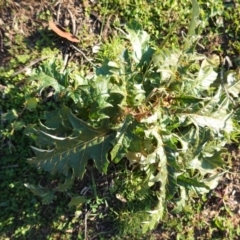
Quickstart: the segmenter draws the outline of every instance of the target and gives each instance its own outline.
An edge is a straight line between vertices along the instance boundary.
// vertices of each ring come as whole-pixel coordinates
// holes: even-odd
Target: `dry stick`
[[[4,44],[3,46],[3,34],[1,28],[0,31],[0,51],[3,52],[4,51],[3,48]]]
[[[77,36],[79,32],[79,25],[77,25],[76,28],[76,30],[74,34],[76,35],[74,36]]]
[[[102,234],[104,234],[112,232],[112,230],[108,230],[110,231],[101,232],[95,235],[90,239],[92,240],[96,238],[96,237]]]
[[[29,68],[41,61],[42,61],[48,58],[50,56],[44,56],[46,57],[42,57],[34,60],[30,62],[31,63],[21,69],[17,71],[11,75],[13,77],[25,71]]]
[[[125,32],[123,32],[125,31],[120,28],[114,26],[112,27],[120,32],[125,36],[128,34]]]
[[[67,12],[68,11],[71,18],[72,24],[72,33],[75,37],[76,31],[76,23],[73,15],[71,11],[67,8]],[[60,72],[63,73],[64,70],[66,69],[67,65],[70,60],[69,59],[69,55],[67,52],[64,57],[64,63],[62,68]]]
[[[55,5],[56,7],[58,4],[57,18],[57,22],[59,22],[60,13],[61,3],[62,5],[62,0],[58,1]]]
[[[64,57],[64,61],[63,66],[60,71],[60,73],[63,73],[67,66],[69,59],[69,55],[67,52]]]
[[[85,216],[85,226],[84,235],[84,239],[87,240],[88,239],[87,232],[87,220],[89,213],[88,211]]]
[[[112,13],[107,19],[107,20],[103,29],[102,33],[102,37],[105,39],[107,36],[110,25],[110,21],[113,15]]]
[[[1,167],[1,169],[11,168],[15,168],[19,166],[17,163],[16,165],[12,165]]]
[[[67,8],[67,10],[71,18],[72,24],[72,34],[75,35],[76,33],[76,23],[73,15],[71,11]]]
[[[82,54],[85,59],[95,67],[97,66],[85,55],[82,51],[72,44],[69,45],[74,48],[74,49]]]
[[[56,1],[53,5],[55,7],[60,3],[63,1],[61,0]]]

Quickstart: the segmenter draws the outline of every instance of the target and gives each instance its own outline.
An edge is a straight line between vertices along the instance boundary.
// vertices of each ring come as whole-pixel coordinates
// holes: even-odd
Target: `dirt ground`
[[[83,3],[78,3],[81,1],[73,0],[69,0],[55,1],[55,4],[51,4],[46,1],[24,1],[20,0],[5,4],[2,2],[2,8],[0,2],[0,61],[1,65],[6,63],[9,59],[7,52],[10,47],[16,43],[15,36],[21,34],[25,38],[29,48],[33,48],[38,40],[43,36],[44,32],[53,31],[49,28],[48,21],[51,18],[61,30],[61,28],[67,29],[74,35],[78,35],[80,44],[84,46],[85,52],[84,50],[85,55],[91,54],[93,45],[97,45],[101,41],[105,40],[112,34],[112,30],[110,26],[111,16],[106,19],[99,15],[96,9],[93,1],[83,1]],[[54,41],[58,43],[60,49],[67,44],[65,41],[55,35]],[[74,55],[78,58],[82,55],[75,51]],[[8,43],[4,44],[4,38],[7,39]]]
[[[90,49],[92,44],[99,44],[100,38],[103,40],[108,38],[113,32],[110,25],[111,17],[103,23],[102,16],[99,16],[94,4],[95,1],[85,1],[71,0],[55,1],[54,6],[43,0],[37,1],[26,0],[28,1],[19,0],[14,2],[9,1],[0,3],[0,66],[7,65],[11,58],[7,51],[16,43],[15,35],[22,34],[27,40],[28,48],[33,48],[38,40],[41,36],[41,31],[50,31],[48,27],[48,22],[44,18],[51,14],[54,21],[58,22],[63,28],[69,28],[72,32],[79,33],[83,32],[83,35],[80,34],[80,42],[85,46],[84,49]],[[221,207],[224,205],[228,206],[234,214],[231,220],[236,226],[240,224],[240,151],[238,145],[227,146],[231,156],[228,161],[231,166],[228,173],[225,174],[218,187],[209,194],[208,199],[205,204],[202,212],[200,218],[211,221],[216,215],[221,214]],[[156,239],[164,239],[164,234],[156,229],[155,233]],[[76,60],[80,58],[83,64],[84,60],[81,54],[75,53]],[[91,57],[89,52],[85,51],[85,54]],[[64,43],[59,39],[59,46]],[[84,14],[87,10],[91,14]]]

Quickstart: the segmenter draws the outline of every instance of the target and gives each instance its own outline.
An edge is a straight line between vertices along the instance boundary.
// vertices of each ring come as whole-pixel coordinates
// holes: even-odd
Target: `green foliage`
[[[97,60],[101,63],[107,59],[107,61],[118,61],[118,57],[124,49],[124,46],[120,47],[122,43],[122,42],[121,38],[116,36],[112,39],[108,40],[110,41],[101,46],[99,51],[97,55]]]
[[[0,239],[13,239],[74,238],[85,239],[84,228],[92,238],[106,239],[117,231],[114,239],[154,239],[155,233],[148,236],[142,235],[141,231],[153,228],[160,218],[164,221],[159,228],[163,238],[192,239],[238,239],[240,232],[238,220],[235,216],[216,208],[206,196],[201,199],[195,197],[200,193],[205,193],[216,187],[222,175],[220,170],[225,164],[222,157],[223,147],[230,139],[239,142],[239,121],[240,117],[239,104],[239,18],[238,3],[215,0],[205,1],[199,0],[200,11],[193,14],[194,24],[200,26],[187,36],[188,31],[187,26],[191,18],[191,1],[148,1],[104,0],[84,7],[85,16],[93,11],[98,14],[102,30],[111,13],[109,32],[114,37],[107,36],[101,44],[100,52],[92,56],[88,48],[99,41],[99,35],[89,32],[88,23],[81,27],[81,48],[91,57],[95,57],[95,64],[105,63],[95,71],[86,64],[75,65],[74,61],[82,58],[74,56],[65,71],[56,46],[63,46],[63,41],[37,20],[51,18],[53,8],[39,9],[37,19],[33,16],[29,23],[29,11],[20,2],[16,4],[11,1],[1,1],[0,6],[7,6],[7,15],[12,24],[5,23],[6,13],[3,8],[3,52],[0,57],[1,64],[0,71],[0,160],[1,201]],[[87,174],[84,166],[79,167],[86,178],[77,182],[74,172],[75,161],[68,163],[75,149],[84,150],[81,145],[89,146],[82,137],[82,133],[75,129],[70,120],[70,115],[80,121],[84,134],[104,129],[105,140],[97,145],[98,135],[92,135],[90,151],[96,149],[99,157],[89,162]],[[99,164],[101,173],[108,165],[107,176],[98,177],[92,187],[88,174],[91,163]],[[101,151],[97,150],[103,143],[109,146],[105,159],[101,163]],[[39,153],[34,159],[30,145],[34,145],[37,150],[48,156],[42,162]],[[36,166],[54,173],[54,166],[58,171],[53,176],[28,165],[27,158]],[[112,231],[99,233],[99,227],[94,234],[94,226],[107,226]],[[232,63],[232,67],[220,65],[227,54]],[[106,187],[98,179],[111,179],[111,185]],[[208,57],[194,53],[195,46],[201,52],[208,52]],[[81,140],[70,149],[72,138]],[[126,26],[127,34],[121,29],[124,22],[131,22]],[[64,175],[61,170],[60,163],[69,170]],[[26,137],[23,133],[27,125],[26,132],[32,139]],[[80,191],[86,186],[87,196]],[[55,157],[55,153],[63,154],[63,158]],[[170,206],[172,214],[168,214],[166,206]],[[134,17],[140,24],[129,21]],[[150,42],[145,30],[152,36]],[[119,33],[123,34],[126,41],[120,38]],[[24,189],[23,182],[30,183]],[[55,159],[52,166],[49,158]],[[200,43],[195,44],[201,34]],[[226,205],[227,195],[222,201]],[[39,196],[42,200],[45,205],[40,204]],[[24,11],[17,12],[22,6]],[[74,206],[79,210],[74,213]],[[163,211],[167,213],[161,218]],[[22,13],[28,14],[22,18]],[[104,221],[99,224],[101,217]],[[5,58],[8,51],[9,57]],[[14,76],[19,71],[25,70]],[[35,146],[32,140],[36,140]],[[52,155],[45,150],[51,151]]]
[[[58,94],[61,90],[63,90],[67,85],[68,73],[67,71],[62,73],[60,73],[60,69],[57,68],[56,62],[52,59],[48,62],[48,64],[41,65],[37,70],[37,71],[33,73],[33,76],[28,80],[30,81],[36,78],[35,76],[37,76],[37,78],[41,80],[38,85],[39,89],[37,90],[41,90],[49,86],[52,86]]]
[[[126,157],[131,165],[140,169],[144,173],[143,182],[146,190],[153,188],[158,201],[154,209],[148,209],[149,218],[143,221],[143,232],[153,229],[166,213],[167,201],[171,201],[175,204],[174,212],[179,212],[183,209],[188,199],[200,193],[205,193],[215,187],[220,177],[218,169],[224,167],[224,162],[221,158],[221,153],[232,132],[236,129],[232,120],[233,112],[229,110],[233,107],[229,95],[239,94],[237,79],[228,87],[228,95],[219,82],[215,64],[206,57],[195,52],[193,47],[197,39],[195,33],[199,12],[197,3],[193,0],[193,12],[187,39],[183,48],[159,48],[155,50],[150,46],[149,35],[135,22],[130,22],[126,27],[127,34],[126,38],[130,41],[132,48],[125,49],[117,62],[111,61],[103,64],[89,80],[85,76],[80,79],[81,84],[76,88],[78,93],[74,101],[76,105],[72,110],[64,106],[59,110],[48,115],[44,124],[27,133],[34,138],[38,147],[31,147],[37,156],[28,161],[39,169],[46,170],[53,174],[61,173],[70,178],[83,178],[88,160],[93,160],[98,170],[103,173],[107,173],[109,161],[118,162]],[[40,88],[45,88],[51,85],[58,93],[65,93],[69,83],[68,73],[58,73],[56,66],[51,60],[48,65],[40,66],[33,77],[40,80]],[[48,191],[27,185],[31,190],[42,196],[45,202],[49,200]],[[66,184],[65,188],[61,187],[61,191],[67,190],[71,186]],[[59,187],[53,191],[60,191]]]
[[[52,142],[53,149],[44,150],[36,147],[32,147],[36,155],[35,159],[30,160],[30,163],[35,165],[38,169],[43,169],[52,173],[60,172],[67,176],[69,170],[72,170],[74,177],[82,178],[84,174],[87,161],[90,159],[94,160],[99,171],[106,173],[108,164],[107,155],[111,147],[110,142],[113,136],[105,126],[97,129],[93,128],[83,121],[75,117],[67,107],[63,107],[53,119],[49,119],[48,122],[58,127],[54,128],[48,128],[43,126],[39,133],[41,133],[36,141],[38,142],[40,146],[45,146],[46,143]],[[68,129],[75,129],[68,136],[64,136],[69,132]]]

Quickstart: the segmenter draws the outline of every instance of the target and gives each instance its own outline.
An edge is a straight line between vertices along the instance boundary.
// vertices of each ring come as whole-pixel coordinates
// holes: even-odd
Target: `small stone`
[[[0,19],[0,25],[4,25],[4,23],[1,17]]]

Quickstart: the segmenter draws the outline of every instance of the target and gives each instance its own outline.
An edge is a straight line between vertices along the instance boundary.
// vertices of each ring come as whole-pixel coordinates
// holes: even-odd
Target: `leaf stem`
[[[93,172],[91,171],[92,185],[94,195],[95,199],[98,199],[96,188],[96,184],[94,179]]]

